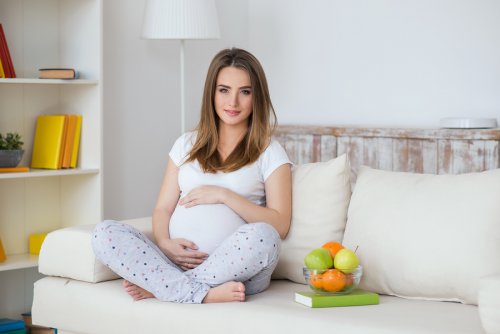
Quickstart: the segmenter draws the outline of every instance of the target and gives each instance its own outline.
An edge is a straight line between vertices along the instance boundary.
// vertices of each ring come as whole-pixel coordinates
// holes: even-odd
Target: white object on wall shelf
[[[17,254],[15,255],[9,255],[5,262],[0,263],[0,272],[5,271],[21,269],[37,267],[38,265],[38,255],[26,254]]]
[[[485,129],[490,128],[494,128],[498,127],[496,118],[464,118],[453,117],[449,118],[441,118],[439,124],[441,128],[472,129],[479,129],[483,128]]]
[[[56,170],[36,169],[32,169],[28,172],[12,173],[0,173],[0,179],[28,178],[37,177],[63,176],[70,175],[99,174],[99,169],[95,168],[90,168],[82,169],[78,168],[76,169],[62,169]]]
[[[48,79],[26,78],[2,78],[0,80],[0,84],[51,84],[74,85],[96,85],[100,82],[98,80],[78,79],[73,80],[57,79]]]

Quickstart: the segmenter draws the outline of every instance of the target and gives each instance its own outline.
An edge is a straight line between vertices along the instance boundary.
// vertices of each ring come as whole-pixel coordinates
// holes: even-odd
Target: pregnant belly
[[[218,245],[225,239],[237,230],[240,226],[245,224],[245,221],[231,209],[223,204],[209,204],[205,205],[198,205],[190,208],[186,208],[182,206],[177,206],[171,218],[169,226],[169,231],[171,239],[178,238],[183,238],[194,242],[198,247],[200,251],[211,254]]]

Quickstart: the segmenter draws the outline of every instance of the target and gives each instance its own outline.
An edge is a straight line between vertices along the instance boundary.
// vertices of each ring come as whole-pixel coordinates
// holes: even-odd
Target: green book
[[[316,293],[312,291],[303,291],[295,293],[295,301],[306,306],[314,308],[332,307],[349,306],[374,305],[379,303],[379,295],[375,293],[359,289],[356,289],[348,294],[342,295],[327,295]]]

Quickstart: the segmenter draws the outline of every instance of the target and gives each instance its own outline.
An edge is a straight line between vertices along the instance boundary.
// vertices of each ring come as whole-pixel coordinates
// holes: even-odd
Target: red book
[[[0,24],[0,59],[1,59],[5,74],[6,79],[7,78],[16,78],[16,74],[14,68],[10,54],[3,28],[1,22]]]

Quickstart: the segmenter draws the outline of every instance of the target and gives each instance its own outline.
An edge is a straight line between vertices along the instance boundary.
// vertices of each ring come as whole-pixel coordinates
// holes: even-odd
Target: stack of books
[[[25,325],[24,321],[20,320],[11,319],[5,318],[1,319],[0,320],[0,334],[25,334],[26,332]]]
[[[360,289],[356,289],[347,294],[339,295],[331,295],[321,294],[311,291],[295,292],[295,301],[303,305],[314,308],[332,307],[351,306],[374,305],[379,304],[379,295],[375,293]]]
[[[82,122],[82,115],[40,115],[37,119],[32,155],[31,168],[51,169],[72,168],[76,168],[77,164],[78,155]]]

